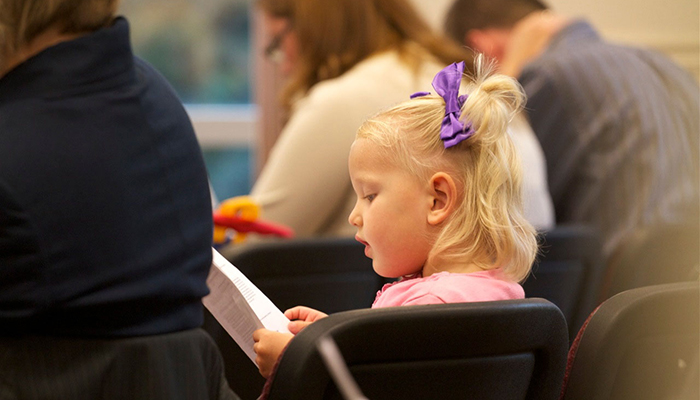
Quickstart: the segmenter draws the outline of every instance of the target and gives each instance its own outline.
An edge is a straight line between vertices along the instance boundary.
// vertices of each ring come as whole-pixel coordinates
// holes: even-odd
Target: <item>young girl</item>
[[[489,75],[481,60],[477,60],[477,76],[466,88],[467,95],[458,95],[464,64],[452,64],[438,73],[433,82],[436,94],[416,93],[411,99],[371,118],[360,127],[349,157],[349,170],[357,201],[348,221],[357,229],[356,239],[365,245],[365,254],[373,260],[373,268],[381,276],[402,278],[380,290],[372,307],[501,300],[524,298],[524,291],[518,283],[528,275],[537,251],[536,231],[523,217],[520,191],[521,168],[515,148],[506,130],[508,123],[525,101],[519,84],[513,79],[502,75]],[[258,366],[263,376],[268,376],[276,360],[292,336],[259,329],[254,335]],[[284,312],[291,321],[289,329],[293,334],[327,314],[305,307],[296,307]]]

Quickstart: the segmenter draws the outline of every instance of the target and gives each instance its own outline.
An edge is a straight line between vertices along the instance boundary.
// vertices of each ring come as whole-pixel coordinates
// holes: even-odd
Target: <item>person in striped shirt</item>
[[[700,130],[698,84],[693,77],[666,57],[650,50],[611,43],[605,40],[584,20],[567,18],[550,11],[539,0],[456,0],[446,15],[444,27],[447,35],[498,61],[500,72],[518,78],[528,97],[526,109],[530,123],[540,141],[546,158],[549,186],[555,209],[557,223],[584,223],[597,228],[602,235],[604,256],[609,259],[637,228],[698,221],[698,138]]]

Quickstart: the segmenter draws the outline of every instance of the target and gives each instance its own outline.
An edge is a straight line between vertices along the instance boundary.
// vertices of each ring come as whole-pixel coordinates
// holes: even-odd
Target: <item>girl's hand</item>
[[[288,326],[290,332],[295,335],[311,323],[319,319],[327,317],[327,314],[311,308],[302,306],[298,306],[287,310],[284,313],[287,318],[291,320]]]
[[[292,338],[293,334],[281,333],[265,329],[258,329],[253,334],[253,338],[255,342],[253,349],[256,354],[256,361],[261,375],[267,379],[270,375],[275,365],[282,352]]]

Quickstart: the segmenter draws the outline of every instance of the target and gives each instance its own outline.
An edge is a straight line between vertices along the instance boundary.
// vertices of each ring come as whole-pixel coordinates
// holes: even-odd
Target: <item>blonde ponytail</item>
[[[494,64],[485,62],[483,55],[479,55],[475,62],[475,74],[472,80],[466,84],[465,91],[469,96],[462,107],[461,120],[471,122],[478,134],[483,137],[479,140],[490,143],[497,140],[506,134],[508,125],[517,112],[521,110],[525,101],[525,96],[519,83],[513,78],[498,74],[493,74]]]
[[[500,267],[504,274],[515,281],[522,281],[527,277],[537,252],[536,231],[525,219],[522,212],[522,167],[517,151],[507,131],[509,125],[515,114],[521,110],[525,102],[525,96],[519,83],[511,77],[492,73],[493,65],[486,63],[480,55],[475,62],[475,77],[466,86],[467,99],[462,107],[461,120],[471,123],[475,132],[463,145],[472,156],[467,158],[454,157],[453,162],[461,166],[460,170],[464,171],[464,203],[451,222],[443,231],[442,237],[436,242],[435,257],[471,256],[482,268]],[[458,243],[462,240],[472,240],[474,245],[468,245],[466,253],[457,250],[464,247]]]

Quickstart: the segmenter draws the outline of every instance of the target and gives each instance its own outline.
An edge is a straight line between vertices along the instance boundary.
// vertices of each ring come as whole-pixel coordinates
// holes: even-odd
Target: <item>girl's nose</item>
[[[360,226],[361,222],[361,219],[360,214],[357,209],[357,205],[355,205],[349,216],[348,221],[352,226]]]

